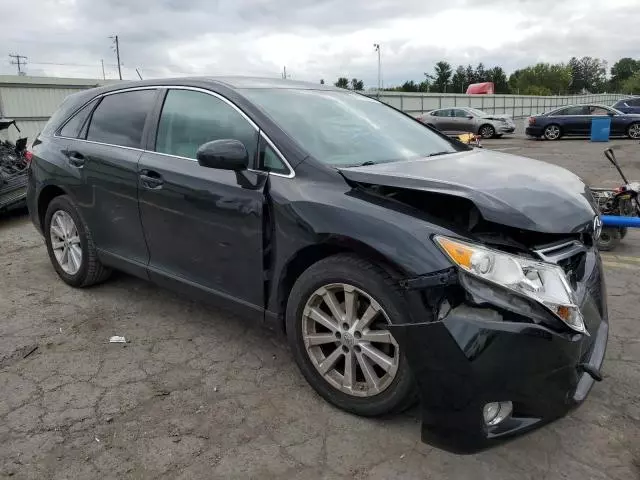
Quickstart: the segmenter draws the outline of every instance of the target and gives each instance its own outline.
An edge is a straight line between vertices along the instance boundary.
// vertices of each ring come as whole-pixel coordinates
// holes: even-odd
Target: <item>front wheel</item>
[[[70,197],[63,195],[53,199],[46,210],[44,228],[45,240],[49,256],[54,268],[62,280],[73,287],[86,287],[101,282],[109,276],[110,270],[103,266],[97,256],[97,252],[90,231]]]
[[[496,134],[495,128],[491,125],[488,124],[481,126],[479,130],[479,133],[482,138],[487,139],[494,137]]]
[[[399,323],[407,317],[407,305],[397,285],[386,271],[356,256],[343,254],[330,257],[313,265],[302,274],[296,282],[289,297],[286,314],[287,335],[295,360],[308,382],[323,398],[346,411],[363,416],[376,416],[404,410],[413,404],[416,399],[414,381],[403,353],[388,328],[390,323]]]
[[[640,139],[640,123],[633,123],[628,127],[627,132],[627,136],[632,139]]]
[[[546,140],[558,140],[561,136],[561,131],[559,126],[554,124],[545,127],[543,135]]]

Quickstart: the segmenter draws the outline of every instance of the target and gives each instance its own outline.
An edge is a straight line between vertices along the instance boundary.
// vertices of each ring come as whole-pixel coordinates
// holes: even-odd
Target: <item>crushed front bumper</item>
[[[565,415],[585,399],[595,380],[586,370],[598,372],[603,362],[608,335],[605,287],[601,280],[601,266],[597,253],[591,253],[597,257],[591,277],[581,287],[581,309],[589,335],[555,331],[542,324],[523,322],[521,315],[512,315],[486,302],[475,300],[454,308],[440,321],[391,326],[392,333],[406,356],[419,388],[422,414],[422,441],[455,453],[471,453],[489,448]],[[486,427],[483,417],[483,407],[487,402],[512,401],[513,413],[498,425]]]

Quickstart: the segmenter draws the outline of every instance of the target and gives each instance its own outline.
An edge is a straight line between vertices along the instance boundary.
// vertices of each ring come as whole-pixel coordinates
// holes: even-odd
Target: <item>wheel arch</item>
[[[37,217],[42,231],[44,232],[44,220],[45,216],[48,206],[53,199],[59,196],[64,195],[68,195],[68,192],[59,186],[57,185],[47,185],[42,188],[38,196],[37,203]]]
[[[314,264],[325,258],[342,253],[351,253],[372,262],[386,270],[392,277],[400,279],[406,277],[408,273],[400,266],[374,248],[359,240],[346,236],[331,235],[326,241],[306,246],[295,252],[283,267],[276,286],[276,299],[275,312],[277,316],[277,324],[286,332],[286,323],[284,317],[286,311],[288,298],[293,286],[302,273]]]

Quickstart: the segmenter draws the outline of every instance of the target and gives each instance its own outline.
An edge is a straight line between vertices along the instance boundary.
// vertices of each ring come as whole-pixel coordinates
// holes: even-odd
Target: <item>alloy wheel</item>
[[[560,129],[558,126],[554,125],[550,125],[545,129],[544,136],[549,140],[555,140],[559,138],[560,134]]]
[[[382,307],[369,295],[361,289],[348,284],[338,283],[323,286],[315,291],[308,300],[304,308],[302,318],[302,335],[306,352],[314,366],[327,382],[340,391],[349,395],[360,397],[370,397],[380,393],[390,386],[398,371],[399,357],[399,347],[388,329],[389,319]]]
[[[75,275],[79,270],[82,264],[83,255],[78,230],[73,218],[64,210],[57,210],[51,218],[50,227],[50,232],[51,246],[56,260],[64,272],[70,275]]]
[[[489,125],[485,125],[480,131],[480,135],[485,139],[493,137],[495,134],[495,129]]]
[[[634,139],[640,139],[640,123],[634,123],[636,124],[632,124],[629,128],[629,136]]]

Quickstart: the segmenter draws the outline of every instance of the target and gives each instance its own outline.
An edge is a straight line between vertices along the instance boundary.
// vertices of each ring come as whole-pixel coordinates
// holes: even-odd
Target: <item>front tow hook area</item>
[[[578,364],[577,368],[582,371],[590,375],[593,379],[594,380],[599,382],[603,380],[603,378],[602,374],[599,369],[598,369],[587,363],[580,363],[582,364]]]

